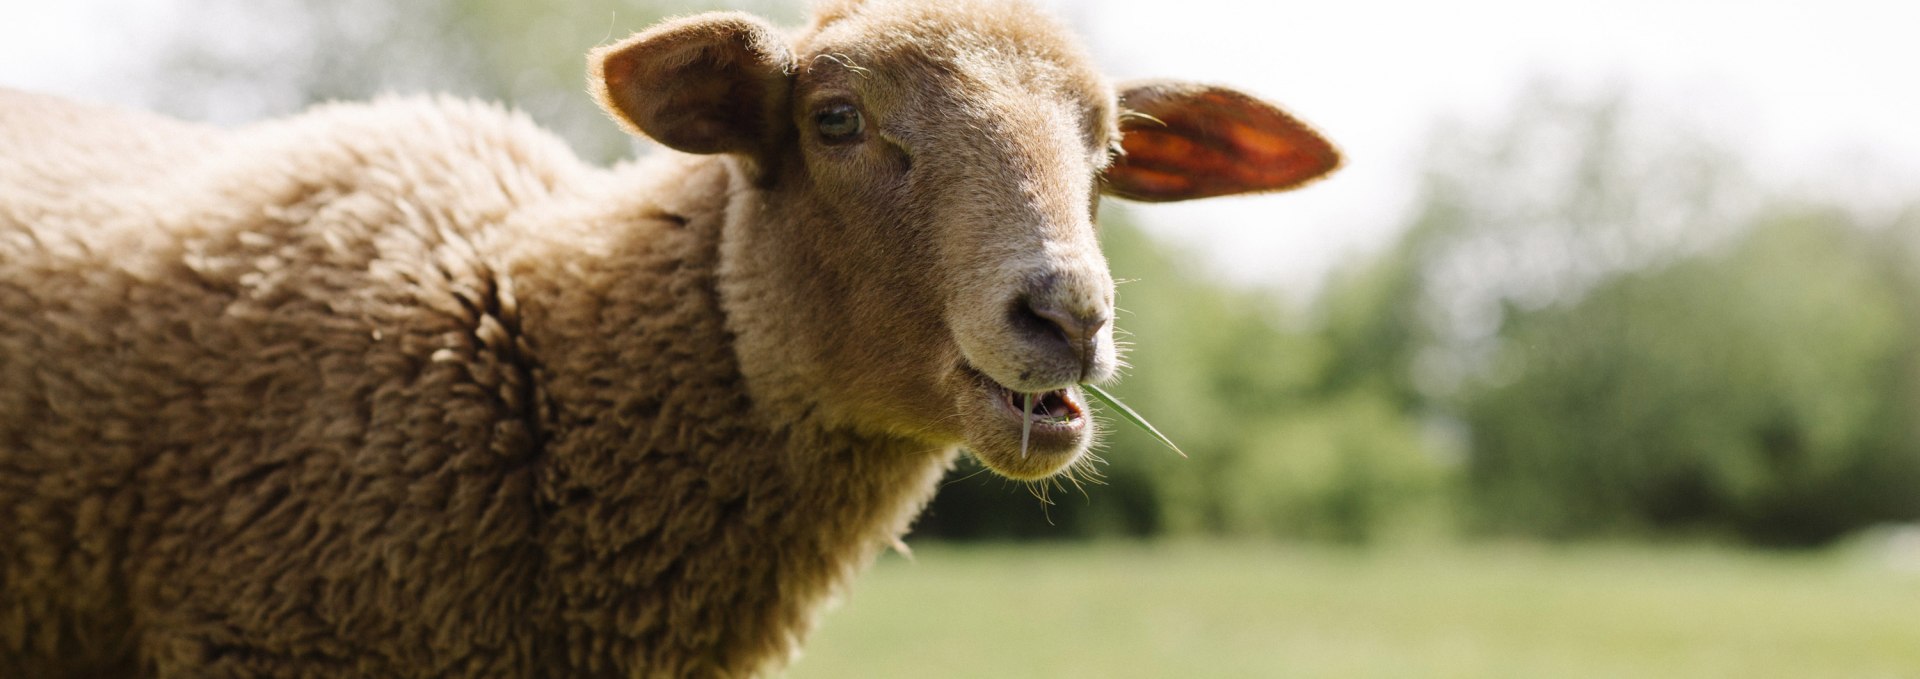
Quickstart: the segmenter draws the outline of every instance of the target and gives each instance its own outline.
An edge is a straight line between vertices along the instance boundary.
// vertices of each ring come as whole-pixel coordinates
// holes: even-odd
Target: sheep
[[[523,117],[485,104],[416,96],[324,105],[291,118],[225,129],[0,90],[0,620],[0,677],[743,676],[776,671],[794,658],[820,607],[905,530],[962,448],[1010,479],[1041,479],[1081,462],[1094,428],[1078,387],[1114,375],[1113,288],[1092,222],[1100,194],[1153,202],[1292,188],[1333,170],[1339,155],[1317,133],[1272,105],[1228,88],[1168,81],[1111,86],[1061,27],[1024,4],[1002,0],[825,2],[807,26],[785,33],[746,13],[707,13],[667,21],[590,54],[591,92],[619,126],[671,149],[609,169],[590,167]]]

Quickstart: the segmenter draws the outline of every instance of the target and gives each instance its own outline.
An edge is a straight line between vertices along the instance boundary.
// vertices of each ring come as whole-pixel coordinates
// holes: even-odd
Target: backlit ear
[[[745,13],[717,12],[692,16],[659,24],[621,42],[594,50],[589,56],[590,85],[601,106],[630,132],[650,137],[671,148],[692,153],[759,153],[774,142],[786,118],[787,81],[793,59],[789,48],[769,24]]]
[[[1159,202],[1290,189],[1333,171],[1341,161],[1337,150],[1314,130],[1273,105],[1233,89],[1173,81],[1130,83],[1119,90],[1123,155],[1104,173],[1104,191],[1110,195],[1142,201]]]

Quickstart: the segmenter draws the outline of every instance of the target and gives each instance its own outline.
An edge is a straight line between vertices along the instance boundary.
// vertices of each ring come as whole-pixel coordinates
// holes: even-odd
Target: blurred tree
[[[1825,540],[1869,522],[1920,517],[1920,444],[1911,421],[1920,384],[1920,315],[1916,315],[1911,226],[1867,228],[1838,210],[1815,210],[1765,198],[1731,157],[1699,131],[1648,117],[1622,91],[1576,98],[1542,85],[1524,95],[1511,118],[1480,130],[1450,128],[1437,137],[1425,199],[1405,238],[1367,276],[1390,282],[1382,312],[1349,309],[1332,315],[1329,328],[1357,347],[1388,347],[1363,355],[1394,390],[1405,390],[1463,418],[1471,434],[1471,502],[1482,527],[1547,535],[1659,530],[1730,532],[1759,542],[1804,544]]]
[[[1839,214],[1822,212],[1769,217],[1727,253],[1617,277],[1574,304],[1512,314],[1488,381],[1467,392],[1465,413],[1476,437],[1472,480],[1488,523],[1551,535],[1648,528],[1730,530],[1754,542],[1815,544],[1875,522],[1920,518],[1920,443],[1911,426],[1920,380],[1920,322],[1901,272],[1912,265],[1890,257],[1886,235],[1866,233]]]

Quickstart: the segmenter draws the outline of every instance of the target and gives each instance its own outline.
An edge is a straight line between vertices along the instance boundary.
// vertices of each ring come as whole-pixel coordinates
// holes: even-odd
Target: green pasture
[[[850,597],[826,617],[789,675],[795,679],[877,677],[1351,677],[1574,678],[1579,677],[1920,678],[1920,576],[1874,548],[1787,554],[1693,547],[1481,545],[1357,550],[1277,545],[1188,543],[1100,544],[1077,545],[919,546],[911,560],[890,553],[857,583]]]

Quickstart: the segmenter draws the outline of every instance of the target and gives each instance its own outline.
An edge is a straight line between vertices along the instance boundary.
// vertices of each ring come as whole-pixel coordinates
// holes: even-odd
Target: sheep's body
[[[725,222],[756,210],[731,159],[679,156],[608,172],[589,168],[525,121],[485,107],[424,99],[329,107],[289,120],[226,132],[0,90],[0,522],[0,675],[569,676],[747,674],[791,653],[818,602],[900,532],[927,497],[954,448],[769,421],[741,385],[720,277]]]
[[[680,152],[607,171],[588,167],[523,119],[483,106],[427,98],[324,107],[297,117],[228,132],[0,90],[0,676],[321,677],[744,676],[790,658],[820,602],[905,529],[962,443],[990,470],[1035,480],[1084,464],[1094,429],[1077,386],[1113,375],[1113,287],[1091,223],[1098,193],[1163,201],[1294,187],[1333,169],[1339,156],[1323,139],[1276,107],[1227,88],[1160,80],[1114,88],[1061,28],[1022,2],[1004,0],[827,0],[809,26],[787,34],[748,14],[716,13],[670,20],[589,55],[592,92],[618,123]]]

